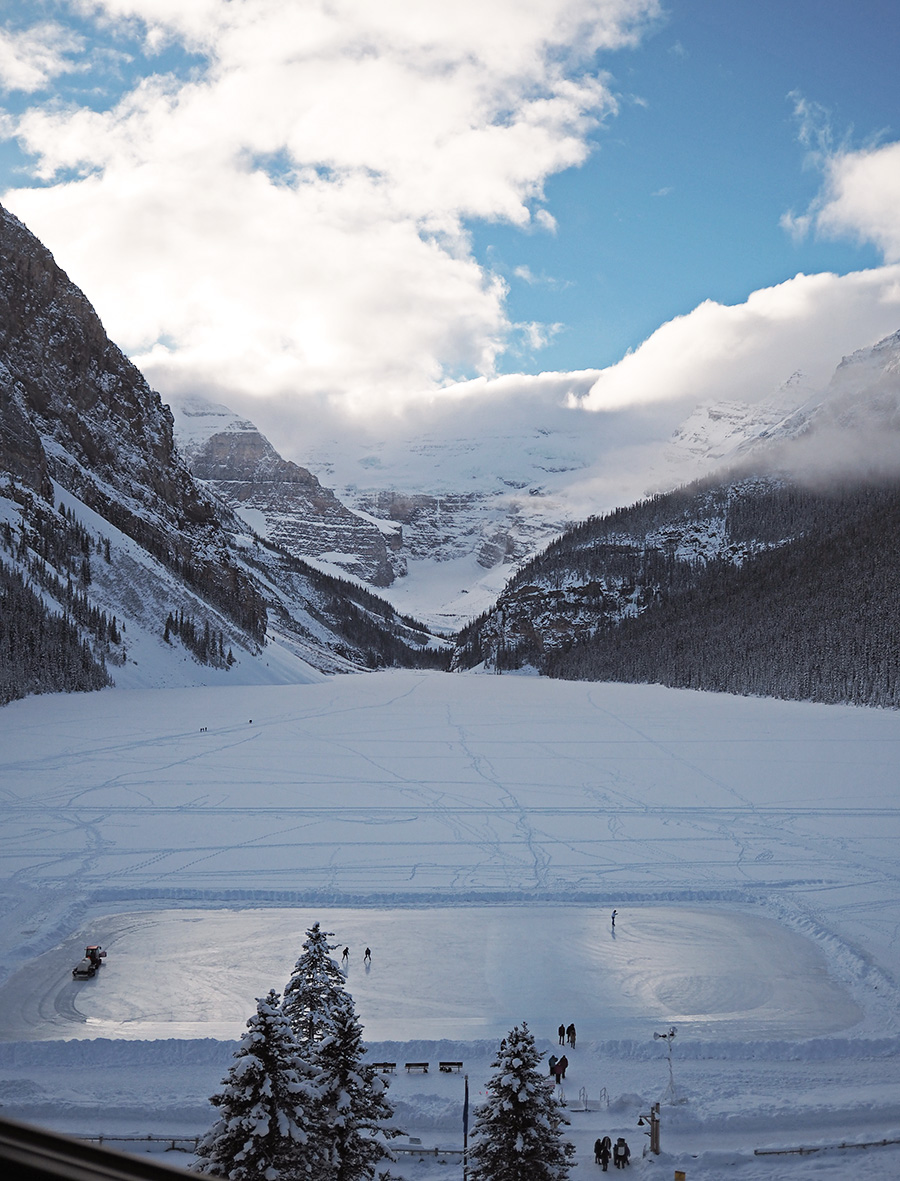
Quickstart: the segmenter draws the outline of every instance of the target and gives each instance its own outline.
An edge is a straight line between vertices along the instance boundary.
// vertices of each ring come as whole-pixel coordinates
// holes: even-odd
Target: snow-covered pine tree
[[[314,1062],[318,1045],[330,1027],[331,1011],[345,994],[343,974],[329,954],[338,945],[329,943],[330,933],[321,930],[317,921],[307,932],[307,938],[303,945],[303,953],[297,961],[290,980],[284,990],[282,1008],[290,1023],[305,1059]]]
[[[499,1052],[492,1065],[496,1068],[486,1087],[489,1097],[476,1111],[469,1151],[471,1181],[565,1181],[569,1174],[574,1147],[562,1138],[560,1127],[568,1124],[552,1091],[552,1085],[540,1068],[541,1055],[536,1050],[533,1036],[525,1023],[513,1029],[501,1043]]]
[[[361,1059],[366,1052],[362,1044],[362,1030],[350,995],[345,993],[330,1011],[330,1028],[318,1046],[316,1064],[323,1071],[320,1091],[330,1157],[327,1174],[334,1181],[372,1181],[378,1161],[391,1157],[385,1140],[400,1133],[389,1124],[394,1112],[387,1098],[387,1080]]]
[[[301,1181],[321,1176],[324,1161],[315,1072],[303,1063],[289,1023],[282,1012],[278,994],[272,989],[265,998],[258,999],[256,1013],[251,1017],[221,1091],[210,1099],[221,1111],[220,1117],[200,1143],[195,1171],[236,1181]]]

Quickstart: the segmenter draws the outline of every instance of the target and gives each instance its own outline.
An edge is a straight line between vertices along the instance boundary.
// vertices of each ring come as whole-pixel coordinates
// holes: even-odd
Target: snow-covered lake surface
[[[400,1064],[393,1088],[401,1124],[430,1143],[459,1141],[459,1080],[435,1073],[438,1058],[462,1058],[478,1094],[499,1036],[525,1018],[549,1052],[560,1019],[578,1026],[566,1097],[608,1095],[610,1108],[571,1115],[581,1174],[594,1168],[589,1147],[599,1130],[625,1134],[640,1155],[637,1115],[666,1092],[667,1065],[654,1033],[676,1024],[675,1077],[684,1103],[663,1106],[665,1157],[632,1167],[670,1177],[672,1164],[705,1181],[735,1167],[747,1179],[900,1175],[897,1147],[825,1151],[815,1156],[755,1157],[752,1149],[900,1138],[899,714],[629,686],[551,683],[535,678],[392,673],[334,679],[310,685],[111,692],[29,699],[0,710],[0,1097],[7,1114],[77,1131],[203,1131],[211,1115],[206,1102],[227,1066],[235,1038],[261,992],[285,984],[308,925],[319,917],[351,951],[347,977],[375,1057]],[[108,947],[109,959],[97,979],[76,985],[69,974],[88,937]],[[406,1076],[403,1062],[428,1058],[429,1076]]]

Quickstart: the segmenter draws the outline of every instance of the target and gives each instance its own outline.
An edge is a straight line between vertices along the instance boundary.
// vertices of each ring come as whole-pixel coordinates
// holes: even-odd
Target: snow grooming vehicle
[[[87,945],[84,957],[72,970],[73,977],[77,980],[92,978],[101,965],[107,954],[99,945]]]

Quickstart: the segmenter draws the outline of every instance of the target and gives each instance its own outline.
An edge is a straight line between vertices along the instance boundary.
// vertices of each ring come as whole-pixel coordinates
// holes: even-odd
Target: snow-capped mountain
[[[893,391],[899,348],[896,336],[843,360],[826,391],[816,391],[798,371],[776,390],[752,404],[724,400],[697,406],[685,417],[682,406],[653,410],[660,423],[656,437],[642,440],[629,417],[586,411],[556,386],[501,392],[492,400],[447,400],[413,416],[373,425],[350,422],[340,436],[317,436],[313,428],[303,442],[302,468],[283,459],[247,419],[198,400],[175,406],[177,436],[196,476],[204,480],[262,535],[274,538],[294,554],[381,586],[393,605],[450,630],[489,608],[511,576],[555,537],[579,521],[736,466],[746,473],[794,470],[806,476],[835,469],[871,467],[878,452],[886,465],[897,450],[884,434],[897,407]]]
[[[315,679],[321,672],[438,660],[425,633],[362,588],[334,580],[252,535],[227,507],[193,478],[175,444],[172,414],[134,366],[107,337],[88,300],[55,264],[51,255],[18,220],[0,208],[0,590],[5,605],[0,620],[0,701],[28,692],[98,687],[111,681],[123,687],[229,682],[259,683]]]
[[[802,388],[799,381],[779,399],[752,410],[736,407],[702,407],[676,435],[671,448],[693,450],[696,466],[728,462],[703,480],[593,518],[566,532],[515,574],[491,610],[462,631],[455,661],[464,668],[483,663],[499,669],[529,666],[556,676],[659,681],[672,685],[885,705],[900,703],[900,655],[895,624],[900,571],[894,537],[900,528],[900,333],[896,334],[843,360],[826,389],[785,414],[784,409]]]
[[[176,436],[196,478],[230,505],[252,529],[323,569],[365,579],[397,607],[449,630],[490,604],[514,568],[581,515],[580,506],[559,493],[592,462],[591,432],[574,429],[573,412],[563,407],[541,408],[535,417],[516,406],[498,423],[496,409],[471,407],[463,430],[453,434],[389,424],[381,435],[350,425],[342,437],[310,440],[302,459],[317,475],[281,457],[251,421],[221,406],[193,398],[173,401]],[[594,428],[595,416],[574,413]]]
[[[196,396],[171,400],[179,446],[195,478],[205,484],[258,534],[298,556],[321,559],[376,587],[388,586],[396,574],[389,545],[398,546],[399,527],[378,527],[372,520],[351,511],[309,471],[281,457],[253,424],[225,407]]]

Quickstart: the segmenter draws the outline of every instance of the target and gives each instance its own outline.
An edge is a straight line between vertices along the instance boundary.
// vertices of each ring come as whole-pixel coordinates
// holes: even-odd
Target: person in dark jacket
[[[603,1171],[607,1171],[609,1162],[612,1154],[612,1146],[610,1136],[604,1136],[596,1141],[594,1146],[595,1156],[595,1162],[601,1165]]]
[[[549,1074],[551,1077],[555,1077],[555,1070],[558,1059],[555,1055],[551,1055],[548,1061],[549,1070]]]
[[[558,1037],[560,1046],[565,1044],[566,1029],[565,1025],[561,1023],[558,1029]]]
[[[558,1060],[556,1068],[558,1073],[558,1077],[564,1080],[566,1075],[566,1070],[569,1063],[565,1054]]]
[[[574,1023],[570,1023],[566,1030],[566,1037],[570,1047],[574,1048],[576,1043],[576,1032]]]
[[[626,1142],[623,1137],[619,1137],[613,1149],[613,1161],[616,1168],[624,1168],[628,1165],[630,1156],[630,1150]]]

